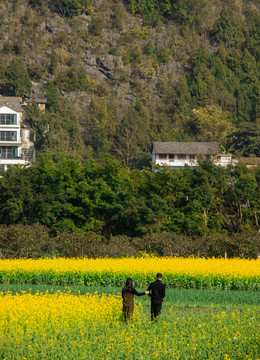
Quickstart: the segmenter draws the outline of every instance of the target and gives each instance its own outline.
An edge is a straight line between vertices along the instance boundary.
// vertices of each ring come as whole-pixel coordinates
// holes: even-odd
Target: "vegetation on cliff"
[[[259,3],[255,0],[246,1],[198,0],[116,0],[57,0],[53,1],[31,0],[9,1],[3,0],[0,5],[1,23],[0,47],[1,51],[0,70],[1,94],[40,97],[47,96],[50,105],[44,116],[29,108],[28,115],[37,136],[38,151],[76,153],[83,159],[99,157],[104,153],[110,153],[116,156],[123,164],[132,168],[149,165],[152,141],[217,141],[230,152],[246,156],[252,155],[259,156],[259,89]],[[49,134],[41,131],[47,122],[49,126]]]

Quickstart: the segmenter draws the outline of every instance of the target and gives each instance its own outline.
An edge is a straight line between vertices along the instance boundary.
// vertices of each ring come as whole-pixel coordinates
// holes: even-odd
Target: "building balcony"
[[[0,146],[21,146],[22,144],[21,139],[15,140],[1,140],[0,138]]]
[[[28,163],[29,162],[25,160],[20,157],[17,158],[11,159],[4,159],[0,158],[0,165],[16,165],[21,164],[19,165],[24,165]]]
[[[15,128],[19,129],[20,128],[20,124],[0,124],[0,128],[1,130],[5,130],[10,128],[11,129],[17,129]]]

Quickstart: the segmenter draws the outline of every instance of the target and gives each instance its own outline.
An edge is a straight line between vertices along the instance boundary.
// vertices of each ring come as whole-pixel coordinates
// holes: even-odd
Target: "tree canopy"
[[[102,163],[92,160],[82,163],[75,157],[62,155],[58,157],[40,157],[36,165],[28,168],[20,168],[12,167],[4,173],[0,180],[1,203],[0,208],[0,222],[7,225],[16,224],[29,225],[39,223],[48,227],[54,235],[59,231],[82,231],[86,233],[90,231],[101,234],[107,238],[118,235],[126,235],[132,237],[165,231],[181,234],[202,236],[217,233],[233,233],[257,228],[259,216],[259,170],[249,170],[240,164],[229,169],[214,165],[210,162],[204,161],[195,169],[187,168],[176,170],[169,169],[153,172],[149,168],[130,170],[124,167],[111,155],[107,155]]]
[[[6,82],[6,86],[12,96],[13,95],[23,97],[30,94],[31,88],[31,81],[26,68],[25,68],[23,63],[21,60],[17,59],[13,59],[10,64],[6,69],[5,74]]]

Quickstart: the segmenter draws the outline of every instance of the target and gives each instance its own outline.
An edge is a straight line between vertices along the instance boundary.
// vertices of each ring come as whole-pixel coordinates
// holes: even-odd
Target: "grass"
[[[212,290],[184,289],[170,289],[172,288],[166,290],[166,297],[163,305],[165,310],[172,306],[179,308],[211,308],[230,309],[235,308],[237,309],[249,306],[260,306],[260,292],[256,291],[228,290],[210,289]],[[63,291],[71,291],[72,294],[83,294],[96,292],[99,294],[109,294],[116,295],[121,293],[121,288],[117,287],[97,287],[79,286],[75,285],[70,286],[35,284],[37,285],[29,284],[0,284],[0,292],[11,291],[14,295],[15,293],[28,292],[34,294],[38,291],[44,293],[47,291],[50,293],[56,293],[58,290]],[[141,302],[144,308],[149,307],[150,303],[150,298],[147,296],[142,296],[135,299]],[[145,289],[136,288],[140,292]]]

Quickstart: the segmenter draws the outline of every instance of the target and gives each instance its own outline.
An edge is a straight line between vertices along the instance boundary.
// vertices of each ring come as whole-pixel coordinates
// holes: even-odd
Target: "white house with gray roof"
[[[198,161],[202,159],[210,159],[214,161],[217,165],[226,166],[232,162],[232,155],[228,154],[220,154],[220,150],[219,146],[217,142],[153,142],[153,146],[152,159],[153,165],[158,165],[161,167],[167,166],[171,168],[179,169],[187,165],[193,167],[198,166]]]
[[[0,96],[0,169],[6,170],[9,165],[25,165],[29,163],[32,159],[34,155],[34,144],[30,140],[30,129],[22,127],[22,116],[23,112],[21,106],[22,99],[15,97],[4,97]]]

